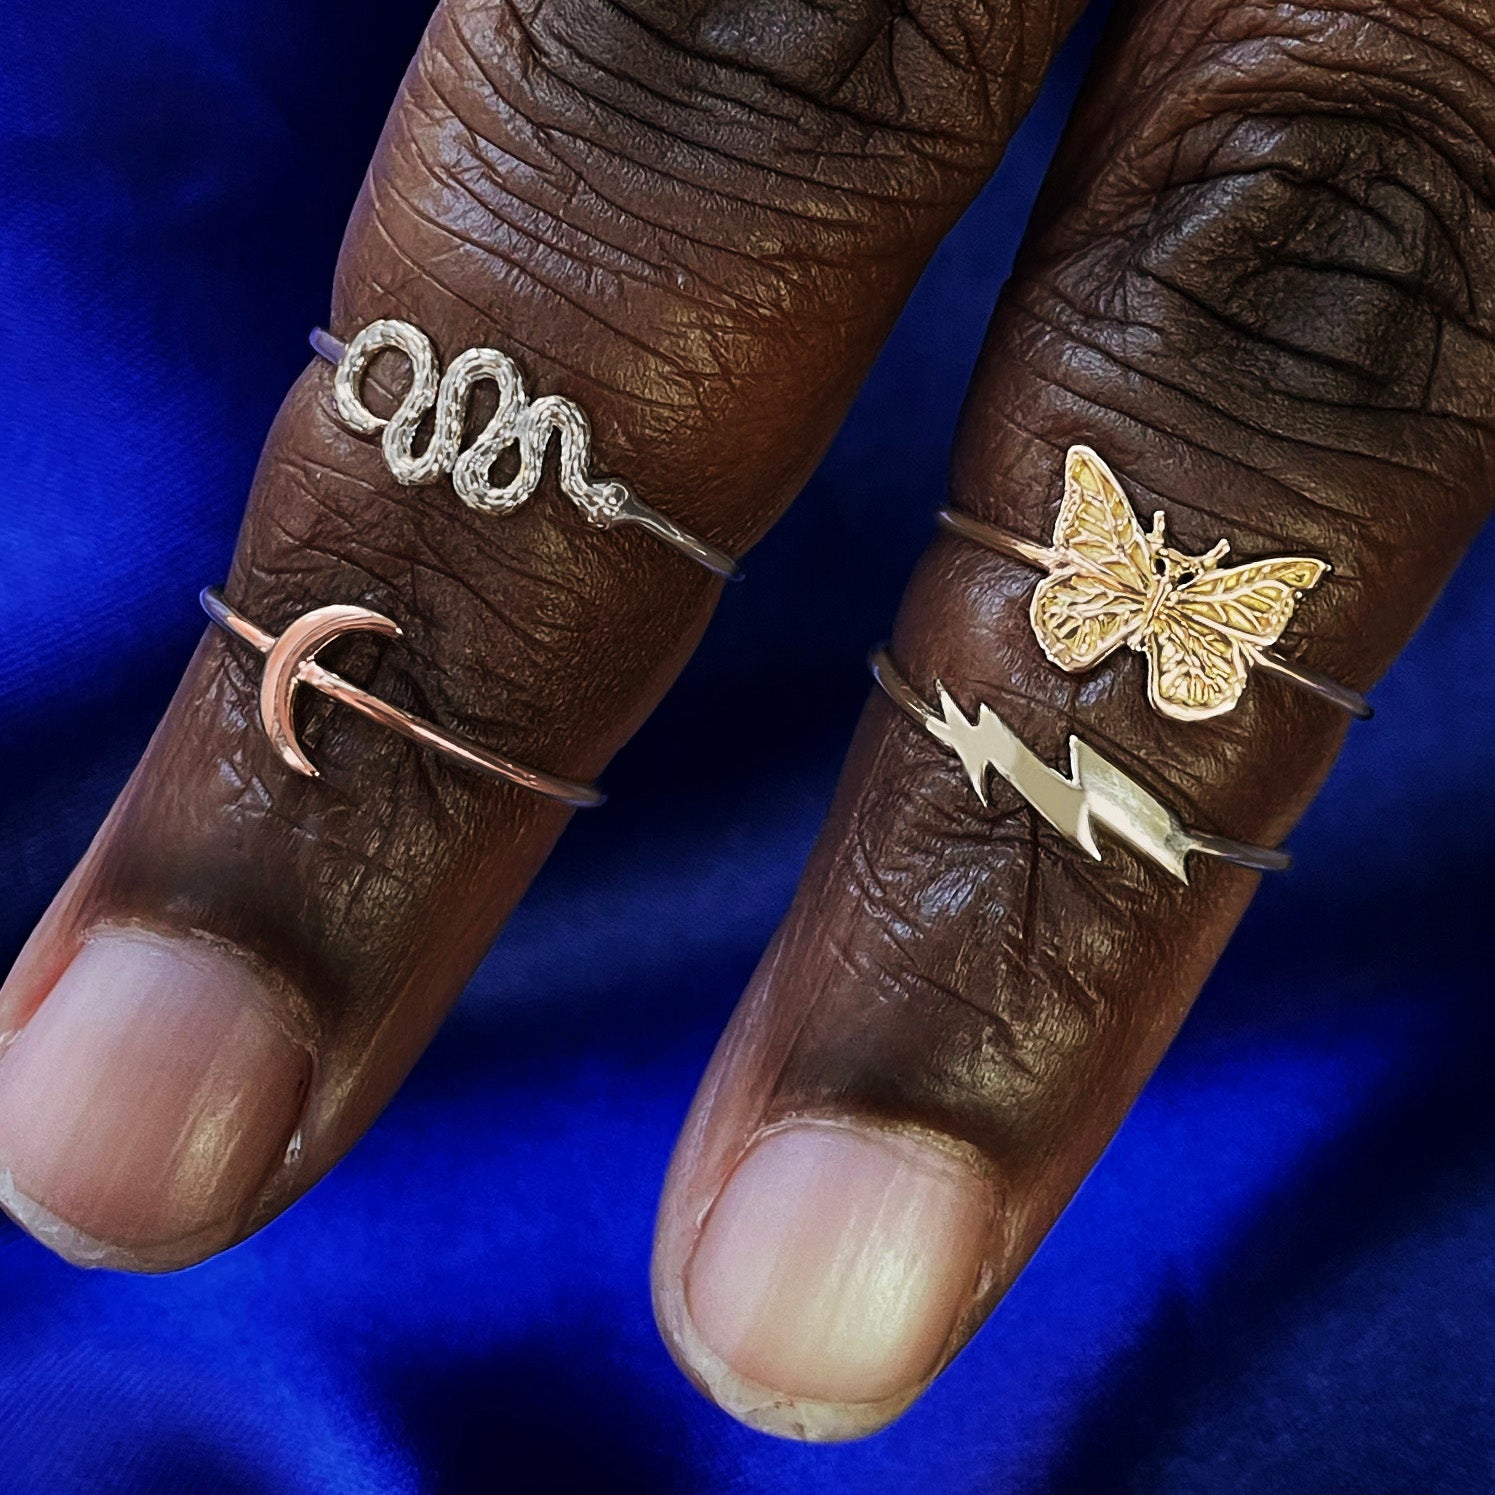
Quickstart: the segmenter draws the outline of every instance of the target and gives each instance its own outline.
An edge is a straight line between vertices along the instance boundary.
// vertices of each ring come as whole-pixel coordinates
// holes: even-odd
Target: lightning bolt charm
[[[934,738],[957,755],[982,805],[988,804],[988,776],[994,771],[1057,831],[1095,860],[1103,860],[1094,827],[1100,826],[1182,882],[1188,883],[1186,859],[1191,852],[1214,856],[1254,870],[1285,870],[1291,863],[1286,852],[1253,846],[1188,829],[1174,812],[1076,735],[1069,738],[1070,776],[1066,777],[1036,756],[986,703],[981,703],[974,719],[966,717],[942,683],[936,682],[941,711],[936,712],[900,677],[886,650],[878,650],[869,660],[875,680],[896,704]]]

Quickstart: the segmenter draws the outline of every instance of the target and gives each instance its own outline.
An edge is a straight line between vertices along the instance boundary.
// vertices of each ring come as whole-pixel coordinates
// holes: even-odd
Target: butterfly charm
[[[1230,548],[1223,539],[1204,555],[1190,556],[1166,545],[1163,512],[1155,513],[1151,531],[1144,531],[1118,481],[1103,459],[1087,446],[1074,446],[1067,451],[1064,495],[1050,548],[1042,557],[1050,573],[1036,588],[1030,604],[1030,619],[1043,653],[1066,672],[1086,672],[1124,645],[1148,658],[1148,699],[1159,712],[1178,720],[1204,720],[1232,710],[1241,698],[1253,664],[1281,669],[1273,657],[1263,657],[1288,626],[1299,599],[1331,569],[1325,561],[1302,557],[1275,557],[1227,567],[1220,564]]]

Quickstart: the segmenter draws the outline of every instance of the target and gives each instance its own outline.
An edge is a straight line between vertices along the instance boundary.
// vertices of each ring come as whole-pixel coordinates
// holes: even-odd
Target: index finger
[[[775,6],[748,20],[739,10],[448,0],[437,10],[385,130],[338,263],[330,328],[346,344],[381,319],[415,330],[445,371],[487,349],[522,373],[529,407],[590,428],[592,467],[516,507],[487,490],[461,495],[457,471],[411,472],[419,430],[358,426],[325,365],[310,367],[283,406],[258,473],[225,596],[266,640],[333,604],[383,616],[402,631],[389,645],[344,644],[325,663],[404,711],[508,761],[574,784],[590,783],[670,683],[705,625],[718,589],[712,573],[637,526],[598,532],[573,502],[589,478],[619,476],[656,513],[734,555],[768,526],[812,468],[929,252],[989,171],[1071,7],[1065,0],[1029,0],[999,16],[964,0],[893,11],[867,4]],[[260,662],[216,635],[204,641],[157,736],[92,849],[37,930],[0,995],[0,1027],[20,1033],[0,1066],[0,1166],[15,1215],[73,1258],[161,1269],[200,1259],[267,1219],[329,1167],[374,1117],[426,1041],[565,824],[566,809],[513,783],[486,780],[343,709],[317,705],[300,736],[323,781],[298,776],[260,731]],[[404,370],[386,358],[363,397]],[[279,674],[281,718],[299,674]]]

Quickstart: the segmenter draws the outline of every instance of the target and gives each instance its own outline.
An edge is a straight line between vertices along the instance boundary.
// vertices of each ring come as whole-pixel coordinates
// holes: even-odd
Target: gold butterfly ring
[[[1222,567],[1229,545],[1223,539],[1204,555],[1188,555],[1165,544],[1164,514],[1156,512],[1151,531],[1144,530],[1113,471],[1092,448],[1076,445],[1066,453],[1064,494],[1050,547],[1041,546],[999,527],[946,508],[937,516],[945,529],[1050,573],[1035,587],[1029,613],[1037,640],[1050,661],[1072,674],[1088,671],[1124,645],[1147,656],[1148,698],[1156,710],[1176,720],[1199,721],[1228,712],[1238,704],[1254,665],[1278,675],[1359,718],[1373,714],[1363,696],[1321,674],[1269,652],[1289,624],[1299,600],[1331,569],[1326,561],[1302,557],[1275,557]]]

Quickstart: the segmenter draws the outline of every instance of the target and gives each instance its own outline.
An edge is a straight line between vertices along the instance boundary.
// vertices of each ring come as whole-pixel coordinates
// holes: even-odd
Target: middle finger
[[[1346,10],[1155,0],[1126,15],[1058,156],[1026,250],[992,325],[962,420],[951,483],[955,509],[1041,543],[1056,529],[1070,447],[1090,443],[1111,459],[1142,522],[1163,509],[1170,544],[1198,558],[1225,535],[1242,555],[1324,557],[1335,569],[1304,595],[1281,651],[1294,661],[1364,688],[1406,640],[1489,508],[1491,489],[1489,142],[1495,135],[1495,33],[1479,7]],[[1098,862],[991,772],[986,806],[947,746],[877,697],[864,716],[830,817],[790,913],[715,1058],[671,1166],[656,1243],[656,1294],[662,1326],[677,1355],[720,1401],[753,1423],[800,1436],[846,1438],[882,1425],[909,1403],[1006,1289],[1097,1157],[1169,1041],[1252,893],[1251,874],[1194,856],[1187,885],[1102,832]],[[937,716],[934,681],[947,685],[965,722],[989,704],[1050,772],[1065,767],[1072,733],[1195,827],[1275,847],[1326,773],[1346,726],[1343,712],[1256,668],[1237,707],[1205,720],[1173,720],[1149,705],[1150,660],[1120,647],[1093,668],[1069,675],[1041,650],[1030,614],[1032,568],[946,535],[920,564],[899,616],[893,655]]]

